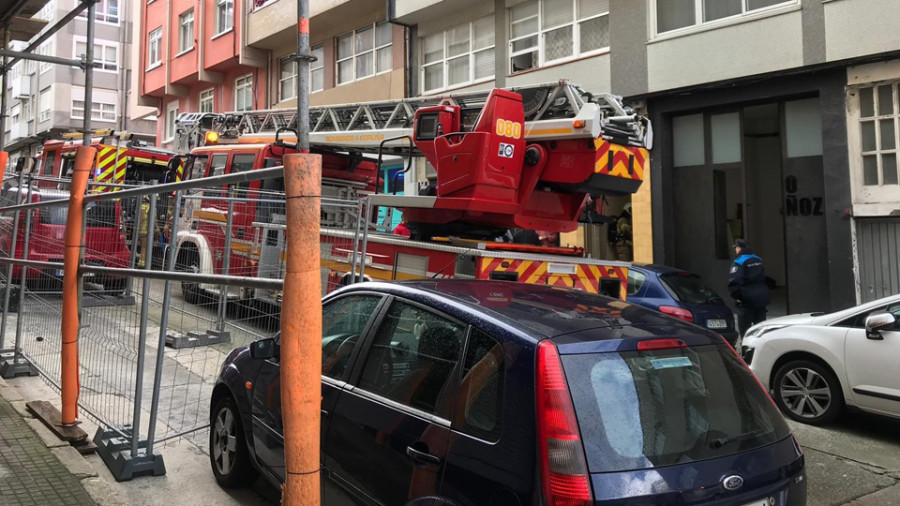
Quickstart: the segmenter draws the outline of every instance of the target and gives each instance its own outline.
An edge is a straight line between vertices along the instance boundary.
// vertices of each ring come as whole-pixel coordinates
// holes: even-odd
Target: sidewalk
[[[41,422],[26,416],[25,404],[14,387],[10,387],[4,380],[0,378],[0,504],[5,506],[84,505],[96,505],[83,486],[81,479],[91,477],[90,465],[82,469],[89,474],[75,475],[70,469],[79,472],[79,462],[86,464],[78,452],[66,443],[60,441],[58,446],[50,447],[48,443],[53,444],[52,440],[46,441],[46,435],[55,438],[46,428],[35,426]],[[47,432],[44,439],[37,433],[42,428]]]

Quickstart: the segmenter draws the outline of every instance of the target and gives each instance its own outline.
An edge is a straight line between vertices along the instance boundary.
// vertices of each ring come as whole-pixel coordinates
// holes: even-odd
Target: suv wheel
[[[231,488],[249,484],[255,481],[258,473],[251,464],[249,451],[239,413],[232,398],[228,395],[224,395],[215,403],[210,423],[210,462],[216,480],[222,487]]]
[[[839,415],[844,403],[840,385],[832,372],[826,367],[816,362],[805,360],[796,360],[783,365],[776,373],[773,385],[775,400],[781,410],[791,419],[810,424],[823,424],[831,422]]]

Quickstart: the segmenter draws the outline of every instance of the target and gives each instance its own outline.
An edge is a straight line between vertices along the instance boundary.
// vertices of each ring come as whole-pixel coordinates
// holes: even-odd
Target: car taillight
[[[646,340],[638,342],[636,347],[638,351],[658,350],[680,348],[684,348],[688,345],[683,341],[679,339],[653,339],[651,340]]]
[[[694,319],[693,314],[688,310],[682,308],[670,306],[660,306],[659,311],[667,315],[672,316],[681,320],[691,323],[693,323]]]
[[[546,506],[586,506],[593,502],[583,447],[573,405],[556,346],[547,341],[543,341],[538,345],[537,376],[537,422],[543,492]]]

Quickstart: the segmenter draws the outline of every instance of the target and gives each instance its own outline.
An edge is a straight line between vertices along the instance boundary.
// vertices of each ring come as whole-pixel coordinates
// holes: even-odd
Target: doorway
[[[729,303],[733,303],[727,288],[728,274],[733,257],[732,244],[739,238],[747,240],[755,253],[764,259],[772,297],[768,317],[828,308],[828,277],[823,195],[824,187],[820,114],[818,97],[756,104],[737,105],[672,117],[675,255],[675,266],[697,273]]]

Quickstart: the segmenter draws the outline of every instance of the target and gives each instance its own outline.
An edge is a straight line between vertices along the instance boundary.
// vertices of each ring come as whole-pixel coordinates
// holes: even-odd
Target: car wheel
[[[250,460],[250,455],[241,421],[240,414],[235,406],[234,400],[226,394],[218,400],[212,412],[212,417],[210,423],[210,462],[216,480],[223,488],[233,488],[252,483],[258,475]]]
[[[775,395],[775,400],[781,410],[791,419],[808,424],[823,424],[831,422],[839,415],[843,405],[842,391],[837,379],[829,369],[819,363],[807,360],[796,360],[783,365],[776,373],[773,386]]]

